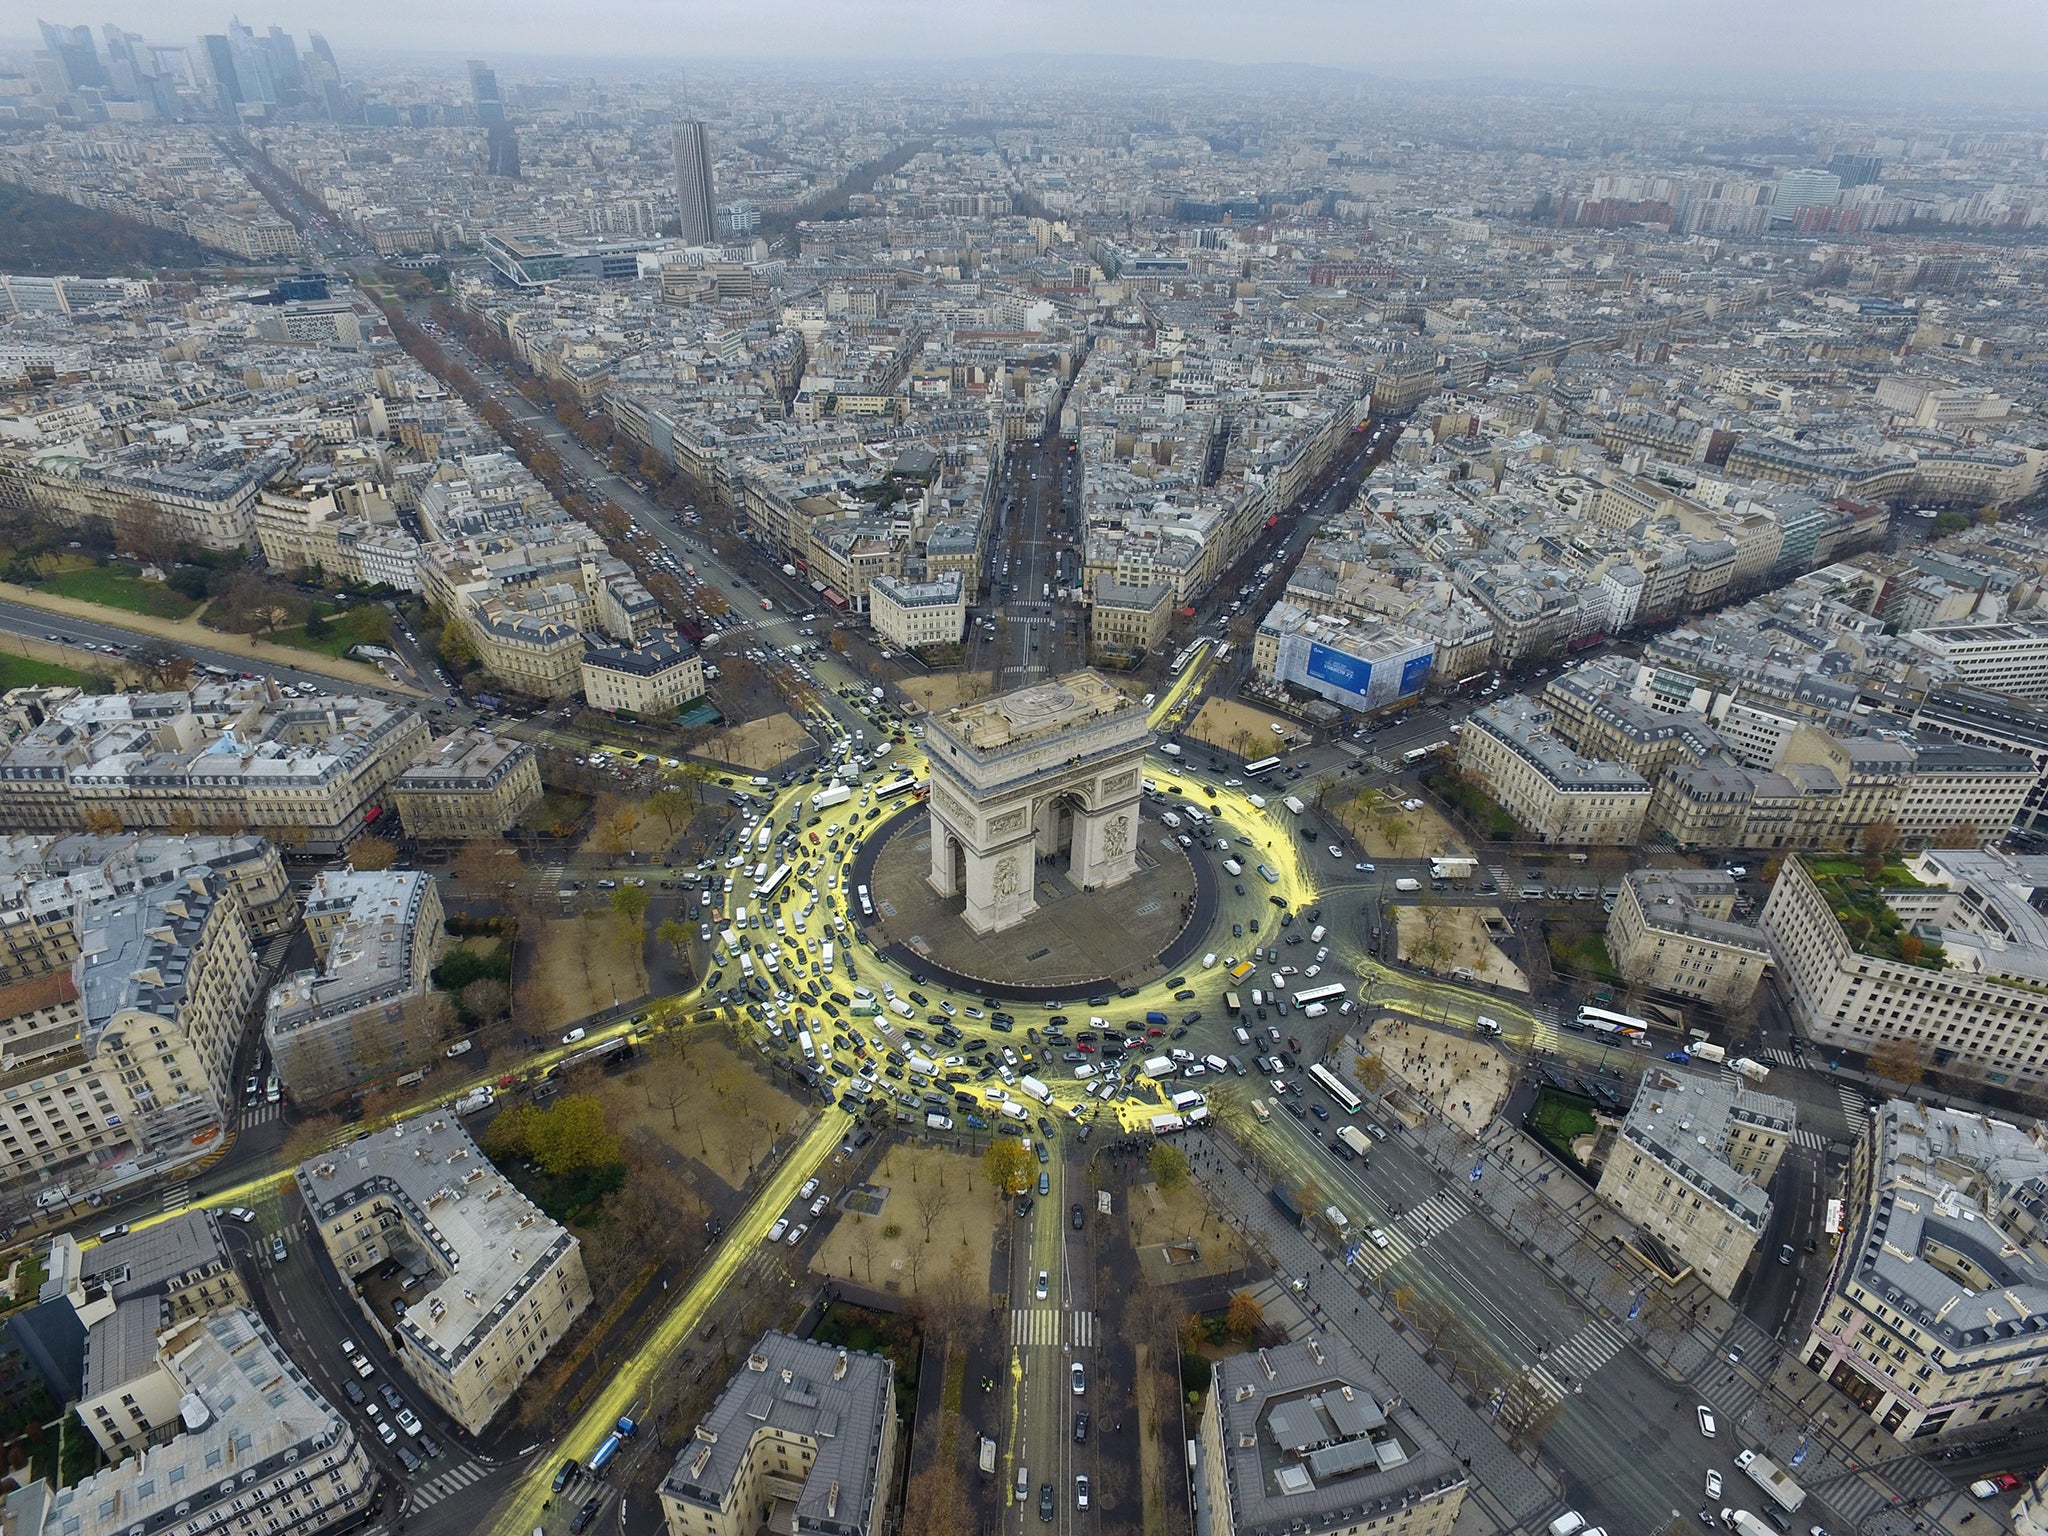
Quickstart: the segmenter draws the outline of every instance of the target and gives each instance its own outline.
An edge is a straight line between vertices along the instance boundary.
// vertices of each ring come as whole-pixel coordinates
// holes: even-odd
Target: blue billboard
[[[1311,641],[1305,671],[1308,677],[1325,682],[1362,698],[1366,695],[1372,674],[1372,664],[1366,660]]]
[[[1402,670],[1399,691],[1399,695],[1403,697],[1419,692],[1426,686],[1432,666],[1433,653],[1427,653],[1409,658]]]

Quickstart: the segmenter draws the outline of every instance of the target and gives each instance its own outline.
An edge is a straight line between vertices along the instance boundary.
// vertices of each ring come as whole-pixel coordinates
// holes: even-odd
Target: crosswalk
[[[1400,1220],[1413,1231],[1424,1245],[1471,1213],[1472,1206],[1456,1194],[1447,1190],[1438,1193],[1403,1213]]]
[[[1866,1131],[1868,1126],[1867,1102],[1860,1092],[1845,1084],[1837,1084],[1838,1099],[1853,1135],[1860,1138]]]
[[[1797,1067],[1802,1065],[1801,1058],[1790,1050],[1780,1047],[1763,1047],[1759,1053],[1766,1061],[1772,1064],[1788,1067]]]
[[[1086,1311],[1069,1311],[1053,1307],[1012,1308],[1011,1344],[1018,1348],[1051,1348],[1065,1344],[1084,1349],[1092,1347],[1093,1313]]]
[[[168,1213],[184,1209],[191,1203],[192,1191],[189,1181],[182,1181],[165,1187],[161,1191],[161,1211]]]
[[[1573,1336],[1523,1372],[1515,1389],[1509,1393],[1508,1408],[1511,1417],[1524,1422],[1542,1410],[1543,1404],[1562,1402],[1566,1397],[1583,1391],[1585,1383],[1620,1352],[1626,1340],[1602,1320],[1591,1319]]]
[[[1532,1042],[1534,1049],[1540,1052],[1551,1052],[1557,1050],[1559,1043],[1559,1026],[1556,1005],[1547,1003],[1538,1003],[1534,1009],[1535,1022],[1532,1031]]]
[[[488,1469],[474,1460],[467,1460],[412,1489],[410,1503],[415,1509],[428,1507],[448,1497],[488,1475]]]
[[[1812,1151],[1825,1151],[1828,1145],[1827,1140],[1816,1131],[1804,1128],[1795,1130],[1793,1137],[1794,1145]]]
[[[1589,1378],[1622,1350],[1625,1339],[1603,1320],[1593,1317],[1568,1340],[1549,1354],[1548,1364],[1561,1364],[1577,1381]]]
[[[270,1123],[280,1118],[282,1113],[282,1105],[263,1102],[244,1106],[241,1116],[241,1125],[245,1129]]]
[[[1417,1251],[1418,1244],[1397,1224],[1381,1231],[1384,1245],[1374,1243],[1368,1236],[1355,1240],[1350,1257],[1350,1263],[1368,1277],[1377,1278]]]

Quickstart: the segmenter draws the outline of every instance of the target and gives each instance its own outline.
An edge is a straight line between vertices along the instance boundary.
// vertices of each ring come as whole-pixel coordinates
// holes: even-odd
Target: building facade
[[[391,783],[390,798],[408,835],[417,840],[458,840],[497,835],[516,826],[544,797],[537,756],[530,743],[497,735],[476,727],[464,727],[433,743]]]
[[[1581,756],[1550,731],[1551,712],[1521,697],[1511,697],[1473,712],[1459,738],[1456,753],[1459,766],[1540,842],[1629,846],[1639,842],[1652,791],[1649,782],[1629,768]]]
[[[1625,876],[1607,930],[1607,944],[1617,972],[1628,981],[1671,996],[1695,999],[1727,1012],[1747,1008],[1770,960],[1769,944],[1757,928],[1732,921],[1736,889],[1733,879],[1717,871],[1635,870]]]
[[[1678,1265],[1692,1269],[1717,1296],[1729,1297],[1768,1227],[1772,1205],[1766,1189],[1797,1126],[1791,1102],[1708,1074],[1676,1071],[1660,1066],[1645,1072],[1640,1090],[1608,1152],[1596,1192],[1628,1220],[1655,1238]]]
[[[681,707],[705,696],[703,660],[685,638],[671,631],[663,631],[634,646],[592,646],[582,656],[582,689],[587,703],[594,708],[652,718],[670,718]]]
[[[1851,1162],[1845,1185],[1845,1219],[1819,1311],[1800,1351],[1807,1364],[1901,1441],[1929,1437],[1987,1421],[2039,1415],[2048,1389],[2048,1261],[2040,1222],[2041,1190],[2048,1185],[2048,1135],[2039,1124],[2025,1128],[1988,1116],[1893,1100],[1875,1112]]]
[[[762,1336],[679,1454],[659,1489],[669,1536],[750,1536],[764,1524],[808,1536],[881,1536],[897,1455],[894,1368],[886,1358],[799,1339],[773,1330]]]
[[[354,1278],[395,1258],[420,1280],[404,1315],[391,1324],[363,1302],[364,1324],[391,1338],[396,1357],[424,1394],[473,1435],[488,1424],[592,1300],[578,1239],[527,1200],[486,1158],[452,1115],[438,1109],[402,1122],[390,1131],[299,1165],[297,1182],[327,1253],[341,1275]]]
[[[959,571],[950,571],[929,580],[910,581],[891,576],[877,576],[869,585],[869,618],[877,636],[889,645],[908,650],[957,645],[964,635],[967,615],[966,591]]]

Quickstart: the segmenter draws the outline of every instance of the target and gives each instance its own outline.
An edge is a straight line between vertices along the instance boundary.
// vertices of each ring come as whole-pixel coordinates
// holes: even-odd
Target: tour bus
[[[1270,772],[1281,764],[1282,759],[1277,756],[1270,756],[1247,763],[1241,771],[1245,778],[1256,778]]]

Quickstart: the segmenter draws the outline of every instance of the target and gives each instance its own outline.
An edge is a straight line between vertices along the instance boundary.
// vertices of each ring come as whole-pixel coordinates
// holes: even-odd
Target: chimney
[[[848,1367],[848,1355],[846,1349],[842,1347],[837,1352],[833,1375],[835,1380],[844,1380]]]

